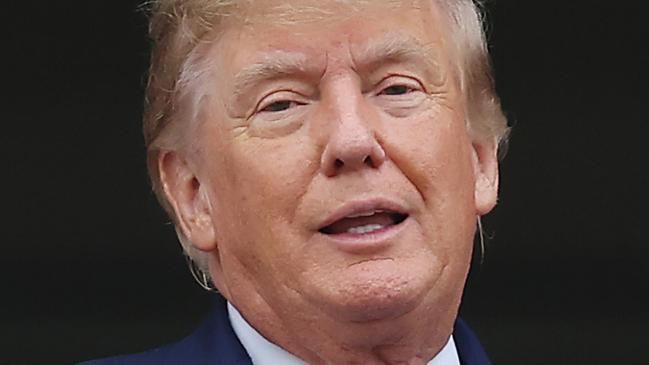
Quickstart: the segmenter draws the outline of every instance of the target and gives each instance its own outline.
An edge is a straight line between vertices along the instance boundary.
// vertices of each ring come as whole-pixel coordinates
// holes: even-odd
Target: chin
[[[396,319],[413,311],[421,305],[427,295],[434,287],[441,274],[441,268],[431,268],[429,262],[426,270],[419,270],[411,263],[403,263],[389,259],[364,261],[349,267],[335,277],[320,295],[320,307],[331,316],[339,320],[354,322],[369,322]]]

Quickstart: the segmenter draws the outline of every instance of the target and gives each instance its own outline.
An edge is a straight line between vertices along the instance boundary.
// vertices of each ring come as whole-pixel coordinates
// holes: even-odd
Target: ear
[[[166,197],[176,215],[178,227],[195,248],[202,251],[212,251],[216,249],[216,236],[212,218],[211,203],[206,189],[207,185],[202,185],[200,181],[186,159],[177,151],[161,151],[157,158],[157,162],[161,183]]]
[[[474,197],[477,214],[481,216],[487,214],[493,209],[497,202],[498,196],[499,174],[498,170],[497,143],[495,139],[478,139],[473,142],[473,159],[475,182],[475,188]]]

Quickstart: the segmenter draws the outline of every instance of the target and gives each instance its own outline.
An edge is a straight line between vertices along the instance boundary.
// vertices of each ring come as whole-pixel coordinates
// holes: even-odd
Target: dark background
[[[509,154],[502,165],[500,206],[484,221],[490,235],[485,262],[473,267],[461,313],[479,334],[495,364],[645,364],[649,335],[647,201],[649,158],[647,104],[649,79],[649,35],[644,2],[574,1],[497,1],[488,5],[492,49],[499,91],[514,127]],[[148,49],[145,17],[137,8],[137,1],[10,1],[3,4],[3,46],[2,171],[3,243],[0,258],[0,277],[4,280],[0,312],[0,364],[64,364],[112,354],[139,351],[180,338],[191,330],[208,308],[208,295],[195,285],[186,268],[171,225],[157,205],[147,181],[140,117]]]

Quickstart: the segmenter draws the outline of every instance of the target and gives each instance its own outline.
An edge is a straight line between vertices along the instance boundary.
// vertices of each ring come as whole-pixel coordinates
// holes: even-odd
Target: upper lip
[[[400,204],[386,199],[369,199],[371,200],[355,201],[349,202],[337,209],[331,214],[319,225],[318,230],[321,230],[338,221],[347,217],[367,213],[379,211],[391,213],[395,213],[404,215],[408,215],[407,209]]]

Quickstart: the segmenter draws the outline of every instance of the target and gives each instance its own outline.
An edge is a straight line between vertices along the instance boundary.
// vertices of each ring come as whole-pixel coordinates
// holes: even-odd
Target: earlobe
[[[200,181],[186,159],[180,153],[173,151],[160,151],[157,162],[161,182],[166,197],[175,213],[178,227],[195,248],[205,252],[216,250],[216,242],[215,231],[212,220],[211,204],[205,187]]]
[[[495,140],[475,141],[473,144],[473,158],[475,182],[475,202],[477,214],[481,216],[490,212],[495,206],[497,202],[498,196],[499,174],[497,152],[497,144]]]

